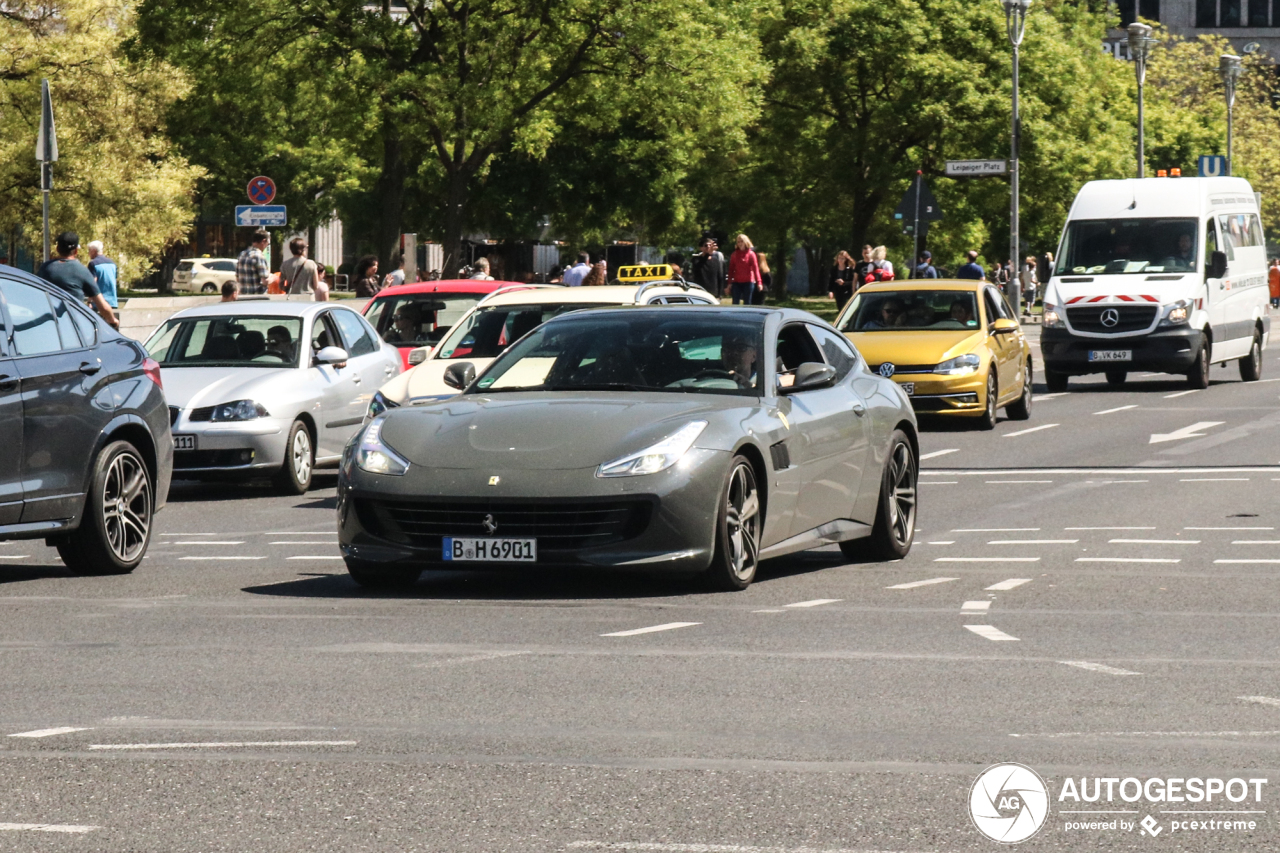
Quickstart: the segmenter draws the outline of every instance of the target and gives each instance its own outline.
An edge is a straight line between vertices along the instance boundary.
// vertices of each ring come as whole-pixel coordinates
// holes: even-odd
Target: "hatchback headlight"
[[[396,476],[401,476],[407,472],[410,463],[381,441],[381,429],[385,420],[381,419],[372,421],[365,429],[356,448],[355,456],[356,464],[360,469],[369,473]]]
[[[691,447],[707,426],[708,421],[692,421],[657,443],[643,450],[599,466],[595,476],[603,478],[652,474],[666,469],[677,463]]]
[[[365,416],[366,420],[371,420],[384,412],[399,406],[399,404],[386,398],[379,390],[374,395],[370,402]]]
[[[267,410],[260,404],[251,400],[241,400],[215,406],[211,414],[211,421],[245,421],[270,416]]]
[[[1189,319],[1191,309],[1194,303],[1189,299],[1184,299],[1173,303],[1164,309],[1164,315],[1159,325],[1162,326],[1172,326],[1181,325],[1187,323]]]
[[[933,373],[954,376],[962,376],[976,373],[981,364],[980,356],[971,353],[946,360],[935,367]]]

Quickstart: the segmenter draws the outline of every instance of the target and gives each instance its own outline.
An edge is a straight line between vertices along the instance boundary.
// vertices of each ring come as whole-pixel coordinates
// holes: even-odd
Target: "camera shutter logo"
[[[969,811],[975,826],[982,834],[995,841],[1008,844],[1022,842],[1034,836],[1045,823],[1049,808],[1049,793],[1043,779],[1032,769],[1016,763],[1006,763],[992,766],[981,773],[974,782],[969,796]]]
[[[893,376],[896,370],[894,363],[886,362],[881,364],[878,370],[879,374],[885,378],[889,378]]]
[[[1116,327],[1120,320],[1120,316],[1118,310],[1114,308],[1108,308],[1102,312],[1100,319],[1101,324],[1108,328]]]

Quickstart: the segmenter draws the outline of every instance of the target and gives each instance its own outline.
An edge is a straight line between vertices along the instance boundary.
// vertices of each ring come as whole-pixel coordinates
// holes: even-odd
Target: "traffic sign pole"
[[[913,274],[916,267],[919,263],[919,236],[920,202],[922,174],[922,170],[917,170],[916,178],[915,207],[913,234],[913,252],[910,268]]]

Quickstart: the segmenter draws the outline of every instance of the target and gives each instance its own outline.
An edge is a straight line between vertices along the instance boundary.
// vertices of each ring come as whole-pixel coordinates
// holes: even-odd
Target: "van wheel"
[[[997,376],[994,367],[989,371],[986,389],[986,407],[977,424],[979,430],[991,430],[995,428],[997,422],[998,400],[998,385]]]
[[[1105,376],[1108,384],[1114,386],[1121,386],[1127,381],[1127,371],[1114,369],[1105,371]]]
[[[1005,406],[1006,416],[1012,420],[1028,420],[1031,415],[1033,392],[1033,376],[1032,365],[1029,360],[1026,365],[1024,383],[1022,393],[1018,400]]]
[[[1051,393],[1062,393],[1068,391],[1069,376],[1065,373],[1062,373],[1046,368],[1044,373],[1046,386],[1047,390]]]
[[[1262,366],[1261,343],[1261,334],[1255,331],[1253,341],[1248,355],[1239,361],[1239,368],[1242,381],[1252,382],[1260,379]]]
[[[1205,389],[1209,387],[1210,356],[1207,342],[1202,336],[1196,359],[1187,374],[1189,386],[1194,389]]]
[[[216,285],[212,283],[206,283],[201,287],[201,292],[205,294],[213,294],[219,291]]]
[[[150,474],[141,455],[131,443],[117,440],[106,447],[97,458],[83,515],[79,527],[69,535],[57,541],[57,550],[67,568],[76,575],[117,575],[132,572],[142,561],[150,539],[154,501]]]

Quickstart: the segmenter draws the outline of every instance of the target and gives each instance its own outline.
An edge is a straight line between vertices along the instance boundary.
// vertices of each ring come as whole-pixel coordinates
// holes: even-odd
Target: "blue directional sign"
[[[287,223],[287,208],[283,205],[242,205],[235,208],[235,218],[237,227],[284,227]]]
[[[1226,162],[1226,158],[1221,155],[1200,155],[1198,162],[1198,173],[1200,177],[1218,177],[1227,175]]]

